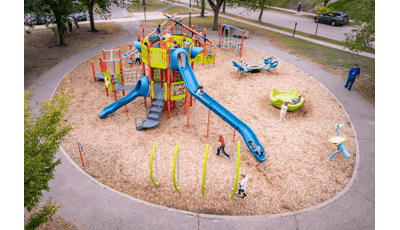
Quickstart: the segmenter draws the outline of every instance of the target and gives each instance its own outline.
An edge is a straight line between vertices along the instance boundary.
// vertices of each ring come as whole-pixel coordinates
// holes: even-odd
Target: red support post
[[[84,163],[83,158],[81,151],[81,149],[79,144],[77,141],[78,149],[79,151],[82,164],[82,167],[84,167]]]
[[[240,58],[242,58],[243,47],[245,32],[245,30],[243,30],[242,42],[241,47],[240,54]]]
[[[93,72],[94,82],[96,82],[95,71],[93,62],[91,62],[92,70]]]
[[[131,67],[133,67],[133,54],[131,54],[131,63],[132,61]],[[132,51],[132,44],[130,44],[130,51]],[[139,36],[140,38],[140,33]]]
[[[188,92],[186,88],[185,89],[185,115],[187,115],[187,102]]]

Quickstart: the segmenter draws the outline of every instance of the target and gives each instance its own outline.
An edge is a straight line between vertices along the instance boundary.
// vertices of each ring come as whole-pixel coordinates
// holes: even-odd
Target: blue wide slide
[[[144,97],[148,95],[149,89],[148,77],[143,76],[137,83],[134,89],[125,96],[125,97],[118,100],[109,105],[109,106],[105,107],[99,115],[100,118],[105,118],[110,114],[114,112],[124,105],[128,104],[129,103],[139,96],[143,96]]]
[[[187,48],[179,48],[171,51],[171,69],[179,69],[188,90],[193,96],[208,108],[220,117],[226,122],[239,132],[243,137],[249,149],[253,154],[259,162],[264,162],[266,159],[265,149],[264,148],[259,141],[257,137],[250,127],[243,122],[225,108],[206,93],[202,94],[203,99],[199,96],[195,94],[195,90],[199,87],[198,83],[191,67],[190,68],[187,52]],[[260,146],[263,153],[264,153],[263,157],[253,151],[253,150],[249,144],[248,141],[252,141],[256,146]],[[186,58],[186,63],[184,60],[183,62],[185,66],[180,66],[177,57],[181,52],[181,58]]]

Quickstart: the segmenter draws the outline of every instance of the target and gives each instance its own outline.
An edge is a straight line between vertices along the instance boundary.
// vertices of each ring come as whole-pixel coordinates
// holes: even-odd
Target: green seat
[[[276,89],[272,89],[271,93],[270,94],[270,101],[272,105],[278,108],[281,108],[283,101],[289,101],[289,102],[293,99],[298,97],[300,95],[297,89],[293,88],[295,89],[293,89],[289,91],[277,91]],[[301,101],[299,103],[295,104],[289,104],[287,105],[288,109],[288,111],[294,111],[300,109],[300,107],[305,103],[305,99],[302,95]]]

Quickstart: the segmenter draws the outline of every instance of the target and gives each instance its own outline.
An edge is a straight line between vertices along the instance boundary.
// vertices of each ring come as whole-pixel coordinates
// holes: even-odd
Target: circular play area
[[[144,67],[147,78],[150,62],[152,66],[156,61],[147,55],[152,55],[166,47],[161,38],[160,49],[153,44],[144,44],[143,38],[139,44],[145,64],[132,65],[127,62],[135,60],[134,47],[127,44],[102,52],[82,63],[70,72],[67,78],[62,81],[58,89],[65,89],[69,80],[71,93],[75,95],[71,100],[71,106],[64,118],[73,128],[61,145],[74,162],[95,179],[115,190],[151,203],[192,212],[222,215],[257,215],[290,212],[316,205],[338,194],[350,180],[355,166],[356,144],[354,134],[345,112],[331,93],[308,74],[271,55],[244,45],[240,54],[229,47],[218,47],[218,40],[196,44],[200,47],[206,43],[207,61],[205,56],[199,61],[184,52],[174,56],[173,52],[159,62],[158,69],[167,68],[158,72],[153,69],[145,93],[151,92],[152,98],[140,96],[110,109],[112,105],[127,99],[138,83],[147,84],[141,74]],[[301,105],[293,111],[288,110],[284,120],[279,123],[282,103],[273,98],[280,93],[286,98],[292,96],[293,90],[302,96]],[[236,175],[246,173],[248,180],[246,188],[247,200],[232,194],[232,180],[237,181]],[[246,70],[245,64],[258,63],[263,67],[266,59],[280,62],[272,68],[254,73],[240,70],[239,66]],[[260,157],[247,145],[248,139],[247,135],[255,135],[255,140],[262,145],[264,156]],[[145,120],[151,120],[151,110],[159,104],[158,122],[152,127],[145,126]],[[190,96],[196,81],[203,87],[205,94],[196,100]],[[231,159],[223,154],[216,156],[220,134],[225,139],[225,150]],[[144,45],[155,47],[151,52],[144,53]],[[93,77],[100,73],[104,73],[104,81]],[[118,85],[128,86],[125,91],[115,89]],[[125,58],[120,61],[108,61],[120,58],[118,49]],[[166,100],[160,102],[156,95],[162,95]],[[188,73],[192,61],[193,74]],[[242,123],[231,122],[235,118]],[[206,152],[208,156],[204,171]],[[129,79],[136,79],[131,85]],[[178,81],[185,81],[179,87]],[[118,80],[114,75],[123,76]],[[241,151],[236,151],[239,143]],[[156,90],[157,84],[161,89]]]

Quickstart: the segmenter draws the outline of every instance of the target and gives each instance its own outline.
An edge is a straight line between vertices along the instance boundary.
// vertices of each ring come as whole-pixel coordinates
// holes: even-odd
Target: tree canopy
[[[345,34],[346,36],[346,47],[353,51],[362,51],[373,48],[371,43],[375,41],[375,0],[340,0],[334,3],[328,4],[336,10],[340,10],[348,13],[350,19],[354,21],[358,26],[358,28],[352,30],[352,33]]]
[[[61,163],[61,159],[55,160],[55,155],[58,150],[61,143],[72,127],[64,123],[63,118],[69,107],[69,90],[65,90],[56,95],[54,98],[48,99],[40,103],[41,107],[38,114],[33,115],[28,105],[31,96],[28,91],[24,91],[24,206],[29,212],[36,207],[39,203],[43,190],[49,191],[48,182],[54,178],[54,173],[55,167]]]

